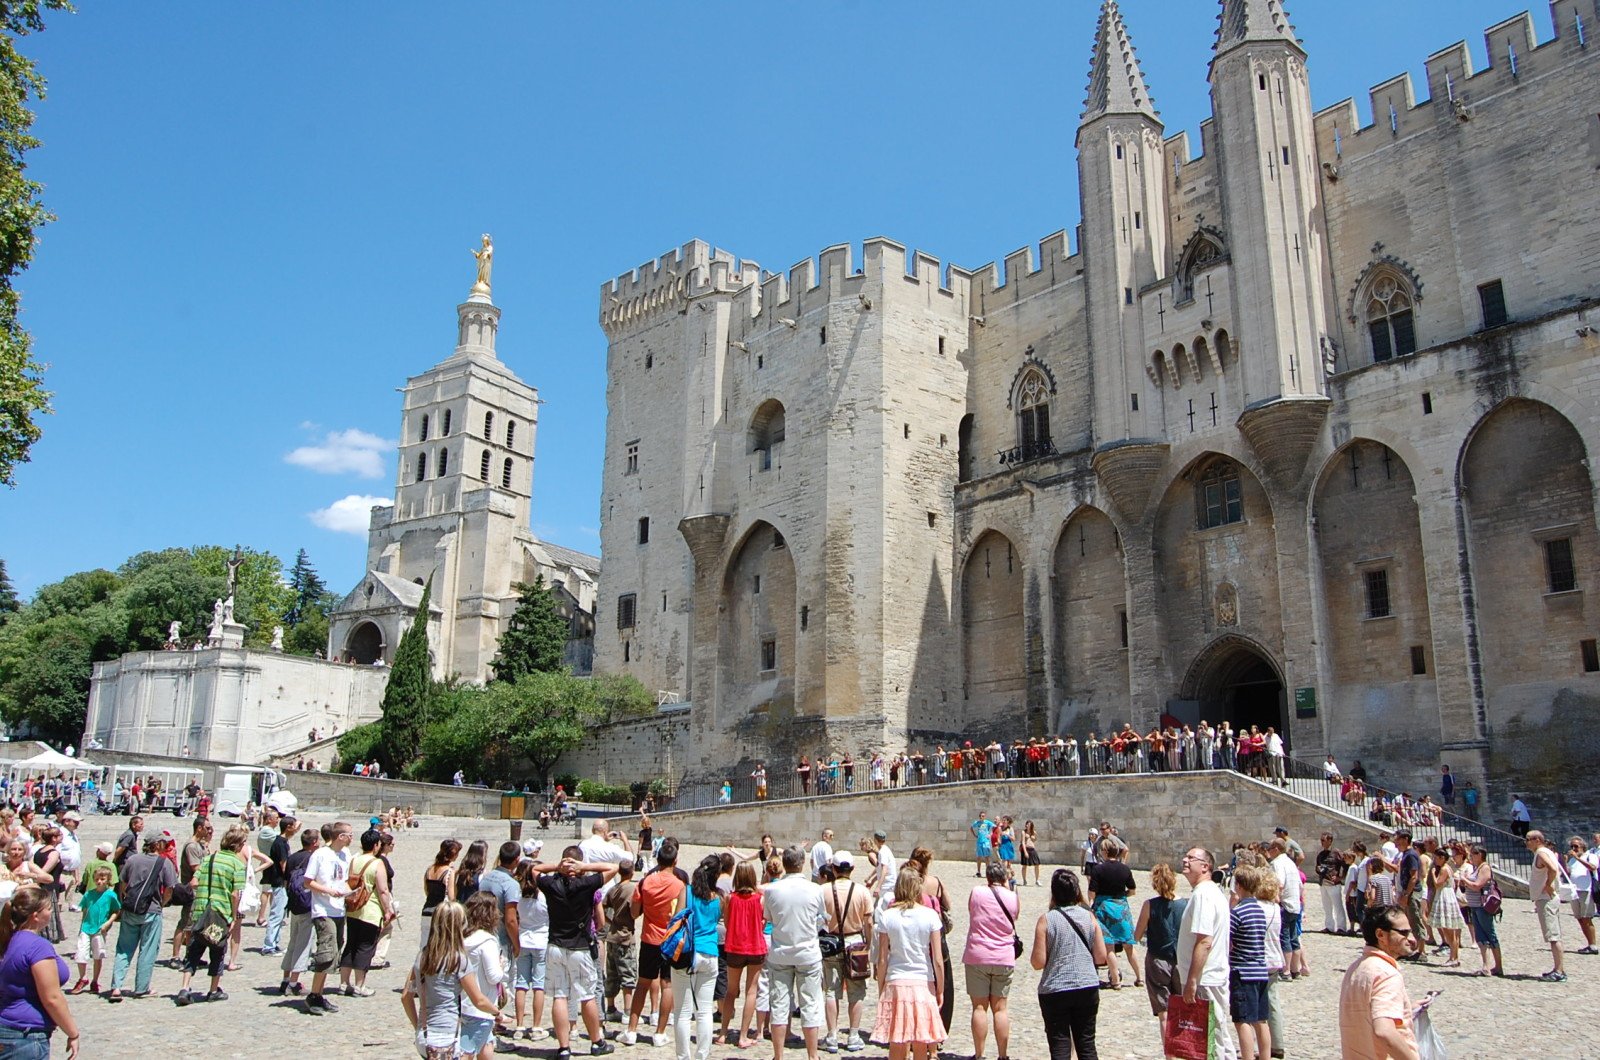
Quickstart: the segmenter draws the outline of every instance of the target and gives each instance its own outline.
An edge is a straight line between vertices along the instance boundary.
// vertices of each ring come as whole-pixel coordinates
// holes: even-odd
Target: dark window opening
[[[626,455],[625,474],[631,475],[639,472],[639,442],[631,443],[626,446]]]
[[[974,468],[973,434],[974,416],[970,413],[962,417],[958,427],[958,481],[965,482],[972,479]]]
[[[1577,587],[1575,566],[1571,538],[1560,538],[1549,540],[1544,543],[1548,585],[1548,592],[1559,593],[1574,591]]]
[[[441,449],[439,452],[438,476],[442,477],[446,475],[448,471],[449,453],[448,449]]]
[[[623,642],[624,654],[624,663],[627,663],[631,661],[631,642],[624,640]]]
[[[1258,87],[1260,91],[1267,91],[1267,80],[1265,74],[1258,74]]]
[[[909,440],[911,433],[910,425],[908,423],[903,426],[903,438]]]
[[[938,337],[937,344],[937,348],[939,356],[944,357],[946,352],[945,337],[941,335]]]
[[[1427,674],[1425,650],[1423,645],[1411,646],[1410,653],[1412,674],[1418,676]]]
[[[760,647],[761,657],[761,671],[766,672],[776,671],[777,667],[777,649],[775,637],[768,636],[762,639]]]
[[[492,435],[494,416],[493,411],[486,411],[484,415],[483,437],[487,440],[492,440]]]
[[[1499,327],[1507,323],[1509,318],[1503,288],[1502,280],[1494,280],[1478,287],[1484,330]]]
[[[757,369],[764,369],[764,355],[758,354],[757,361]]]
[[[1134,304],[1133,291],[1132,287],[1125,287],[1125,304],[1130,306]]]
[[[1424,415],[1431,415],[1433,412],[1433,406],[1431,392],[1423,392],[1421,399],[1422,408]]]
[[[1120,646],[1126,649],[1129,645],[1129,636],[1128,617],[1126,611],[1119,608]]]
[[[449,436],[451,427],[451,410],[446,409],[443,414],[440,432],[441,436]]]
[[[808,628],[809,610],[809,606],[802,606],[800,609],[800,619],[799,626],[800,630],[804,631]]]
[[[786,548],[786,540],[781,532],[774,530],[772,546],[773,549],[782,549]]]
[[[491,454],[489,450],[483,450],[480,462],[480,480],[487,482],[489,479],[491,464]]]
[[[617,607],[617,629],[633,629],[636,624],[636,594],[630,593],[618,596]]]
[[[421,417],[420,428],[420,432],[419,441],[426,442],[429,436],[429,416],[425,414]]]
[[[1392,613],[1389,592],[1388,573],[1387,569],[1378,569],[1365,572],[1364,576],[1367,612],[1367,617],[1372,619],[1390,617]]]
[[[927,511],[927,523],[929,528],[936,528],[937,524],[937,513],[933,511]]]
[[[1589,673],[1600,672],[1600,646],[1595,639],[1587,639],[1580,642],[1580,647],[1584,672]]]
[[[427,471],[427,458],[426,453],[419,453],[417,458],[415,482],[421,482],[426,479]]]
[[[514,420],[507,423],[506,432],[506,447],[509,449],[514,448],[515,440],[516,424]]]
[[[501,480],[503,489],[510,489],[512,485],[512,479],[513,463],[511,459],[507,458],[503,463]]]
[[[1131,393],[1130,395],[1131,411],[1139,411],[1139,399],[1137,393]]]
[[[637,543],[642,545],[649,543],[650,529],[650,521],[649,517],[639,517],[638,523]]]
[[[653,353],[647,353],[644,366],[647,371],[653,368]]]
[[[1291,161],[1290,150],[1288,146],[1282,146],[1282,161],[1284,166],[1291,166]]]
[[[822,325],[819,330],[819,345],[826,345],[827,341],[827,329],[826,325]]]
[[[761,594],[761,575],[757,574],[753,576],[753,594]]]
[[[1122,160],[1124,157],[1124,147],[1119,143],[1115,148],[1115,156],[1117,160]]]
[[[1239,473],[1236,466],[1225,460],[1211,466],[1199,479],[1197,493],[1200,529],[1210,529],[1243,521],[1242,496]]]

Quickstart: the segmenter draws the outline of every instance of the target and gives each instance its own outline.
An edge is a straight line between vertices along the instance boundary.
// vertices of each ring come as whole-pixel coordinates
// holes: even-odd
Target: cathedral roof
[[[1254,41],[1285,42],[1300,46],[1283,0],[1221,0],[1215,50],[1219,54],[1240,44]]]
[[[1097,27],[1085,107],[1080,125],[1110,114],[1142,115],[1155,119],[1156,112],[1135,51],[1116,0],[1104,0]]]
[[[335,613],[378,610],[397,607],[414,612],[420,604],[424,589],[423,585],[386,572],[369,570],[360,584],[347,594],[335,609]],[[443,614],[443,606],[435,595],[430,601],[429,614]]]

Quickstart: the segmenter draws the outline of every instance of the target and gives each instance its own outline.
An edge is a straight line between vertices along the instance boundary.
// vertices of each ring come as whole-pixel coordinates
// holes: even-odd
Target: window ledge
[[[1569,590],[1547,592],[1543,594],[1543,599],[1549,602],[1553,603],[1582,598],[1583,592],[1582,588],[1577,588]]]
[[[1220,536],[1230,531],[1247,529],[1251,524],[1251,520],[1245,518],[1236,522],[1226,523],[1213,527],[1196,527],[1193,532],[1198,536]]]
[[[1390,614],[1378,616],[1366,615],[1362,617],[1361,621],[1368,623],[1377,623],[1393,621],[1397,616],[1391,612]]]
[[[776,676],[777,672],[776,667],[772,669],[764,669],[758,671],[758,676],[763,678],[768,677]]]

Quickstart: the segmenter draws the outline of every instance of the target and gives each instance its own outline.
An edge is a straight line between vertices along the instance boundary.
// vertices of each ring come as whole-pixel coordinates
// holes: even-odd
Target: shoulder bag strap
[[[1014,934],[1016,930],[1016,918],[1005,905],[1001,896],[993,884],[988,884],[989,889],[992,893],[997,904],[1010,923]]]
[[[856,888],[855,882],[851,880],[850,885],[850,889],[847,893],[846,903],[844,908],[838,908],[836,894],[835,892],[835,901],[839,919],[839,932],[842,938],[844,933],[845,921],[845,915],[848,910],[853,904],[853,895]]]
[[[138,897],[129,906],[131,911],[142,915],[149,911],[145,907],[148,903],[151,892],[149,884],[153,881],[159,881],[161,865],[160,860],[152,866],[152,872],[147,876],[145,888]]]
[[[1093,960],[1092,947],[1081,928],[1072,919],[1065,910],[1059,907],[1055,907],[1055,911],[1059,913],[1072,929],[1079,938],[1085,949]]]

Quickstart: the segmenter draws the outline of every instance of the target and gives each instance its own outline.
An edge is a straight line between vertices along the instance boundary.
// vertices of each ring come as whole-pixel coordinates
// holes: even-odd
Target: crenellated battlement
[[[1039,243],[1037,265],[1033,246],[1025,246],[1005,256],[1002,273],[993,261],[971,272],[972,290],[975,301],[974,312],[982,312],[976,307],[989,298],[1003,292],[1016,301],[1048,289],[1080,274],[1083,268],[1080,255],[1071,251],[1066,230],[1061,230],[1045,237]]]
[[[1315,128],[1320,155],[1325,165],[1334,167],[1366,156],[1414,133],[1433,129],[1442,120],[1471,121],[1472,107],[1520,85],[1524,85],[1560,65],[1600,50],[1589,45],[1600,43],[1600,0],[1551,0],[1552,38],[1540,44],[1531,14],[1525,11],[1487,29],[1484,36],[1489,66],[1475,71],[1471,50],[1463,40],[1430,55],[1425,63],[1428,98],[1419,101],[1410,73],[1402,73],[1373,87],[1368,93],[1371,121],[1363,126],[1354,97],[1343,100],[1315,114]]]
[[[681,308],[687,299],[711,293],[738,290],[753,283],[761,271],[755,262],[738,259],[730,253],[695,239],[677,249],[601,285],[600,324],[608,334],[633,325],[669,308]]]

